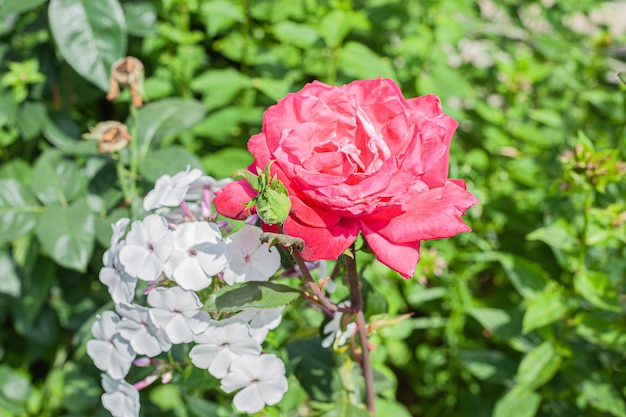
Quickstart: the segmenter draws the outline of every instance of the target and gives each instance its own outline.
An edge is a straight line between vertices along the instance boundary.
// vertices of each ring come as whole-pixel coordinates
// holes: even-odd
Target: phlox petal
[[[102,385],[105,391],[101,398],[103,406],[115,417],[137,417],[139,414],[140,405],[138,392],[133,386],[122,380],[116,380],[105,374],[102,374]]]

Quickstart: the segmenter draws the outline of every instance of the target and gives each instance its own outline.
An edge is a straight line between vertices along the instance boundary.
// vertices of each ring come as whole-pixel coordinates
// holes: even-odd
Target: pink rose
[[[464,180],[448,179],[449,147],[457,122],[443,112],[438,98],[432,94],[406,100],[393,80],[380,78],[375,80],[360,80],[337,88],[315,81],[296,93],[289,94],[264,113],[262,132],[249,138],[248,148],[255,158],[249,169],[256,174],[256,167],[264,168],[269,161],[274,160],[270,170],[286,185],[293,206],[283,226],[283,233],[304,239],[305,244],[302,256],[305,260],[336,259],[352,244],[360,231],[378,260],[407,278],[412,276],[419,258],[420,241],[450,237],[471,230],[460,218],[478,200],[466,190]],[[242,219],[248,214],[244,206],[257,194],[246,181],[240,180],[227,185],[218,192],[215,202],[218,211],[225,216]]]

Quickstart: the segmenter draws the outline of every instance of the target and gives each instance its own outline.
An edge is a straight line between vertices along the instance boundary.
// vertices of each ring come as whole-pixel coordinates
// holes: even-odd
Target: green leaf
[[[550,342],[544,342],[529,352],[522,360],[518,368],[517,377],[517,382],[519,386],[532,390],[536,389],[548,382],[559,370],[562,360],[561,356],[557,354],[553,346]]]
[[[82,194],[86,191],[87,180],[85,176],[81,174],[76,163],[63,157],[63,155],[60,151],[53,149],[47,149],[38,159],[35,164],[31,180],[31,187],[40,201],[46,204],[58,203],[65,204],[72,201]]]
[[[274,25],[274,35],[282,44],[292,44],[300,48],[305,49],[312,47],[320,37],[317,31],[309,25],[297,23],[290,21],[282,21]]]
[[[48,117],[43,126],[43,135],[53,146],[67,154],[88,155],[98,154],[97,148],[98,144],[97,141],[88,141],[76,139],[71,137],[58,126],[54,121],[49,118]]]
[[[539,240],[544,242],[553,248],[555,248],[567,251],[572,251],[578,246],[576,237],[574,236],[570,226],[564,219],[560,219],[552,225],[535,230],[527,235],[525,239],[532,240]]]
[[[63,389],[63,397],[62,401],[64,408],[73,413],[85,415],[89,410],[93,410],[100,402],[101,392],[99,388],[99,381],[88,375],[79,371],[72,365],[69,370],[64,373],[64,380],[62,385]]]
[[[213,37],[220,32],[232,26],[236,23],[245,21],[246,17],[233,2],[224,0],[215,0],[211,1],[205,1],[201,3],[201,15],[203,18],[209,37]]]
[[[162,411],[174,411],[174,414],[178,417],[184,417],[188,416],[184,401],[183,401],[180,388],[174,384],[163,385],[157,386],[150,390],[150,401],[154,404]]]
[[[230,147],[210,154],[202,158],[202,165],[206,173],[217,179],[231,177],[232,174],[239,169],[243,169],[253,162],[253,157],[247,150],[238,148]]]
[[[579,271],[574,277],[574,287],[576,292],[596,307],[609,311],[618,313],[622,311],[618,298],[618,295],[614,285],[610,280],[606,274],[598,271]]]
[[[14,297],[18,297],[21,293],[21,282],[15,270],[15,264],[9,253],[6,249],[0,249],[0,293]]]
[[[356,405],[352,403],[346,399],[344,394],[339,401],[335,403],[335,407],[329,411],[323,414],[322,417],[370,417],[371,415],[363,408]],[[380,415],[385,416],[389,414],[380,413]]]
[[[620,72],[619,74],[618,72],[618,77],[622,83],[624,83],[626,86],[626,73],[624,72]]]
[[[285,305],[293,301],[300,296],[300,292],[294,288],[284,285],[268,282],[261,282],[256,281],[239,283],[230,286],[224,287],[212,294],[205,303],[205,308],[209,311],[232,312],[239,311],[245,308],[273,308]]]
[[[352,15],[350,12],[338,9],[334,9],[323,17],[320,22],[320,28],[319,32],[323,38],[326,44],[329,48],[333,49],[339,46],[343,40],[353,28]]]
[[[35,225],[40,207],[31,192],[15,179],[7,179],[5,180],[0,180],[0,243],[4,243],[10,241],[16,237],[25,233],[32,229]]]
[[[277,101],[285,97],[290,91],[292,84],[290,80],[285,78],[278,80],[270,78],[260,77],[262,78],[255,78],[252,80],[252,84],[254,87],[273,100]]]
[[[383,58],[378,55],[367,46],[357,42],[351,41],[346,43],[342,49],[338,62],[338,68],[346,75],[353,78],[364,79],[376,78],[380,76],[384,78],[390,78],[395,79],[395,73],[389,59]]]
[[[58,264],[81,272],[85,271],[93,250],[95,234],[94,218],[85,199],[81,199],[67,207],[56,205],[46,206],[39,217],[35,231],[43,247]]]
[[[512,319],[510,315],[507,311],[493,308],[483,308],[476,307],[468,309],[468,313],[486,329],[494,333],[497,329],[510,323]]]
[[[500,261],[509,279],[518,292],[526,299],[531,299],[535,297],[543,291],[549,279],[546,273],[539,265],[519,256],[514,255],[502,254],[500,257]]]
[[[605,381],[585,379],[582,383],[580,394],[576,401],[580,408],[589,405],[599,411],[608,413],[612,416],[621,417],[626,417],[626,406],[623,399],[615,387]]]
[[[199,417],[214,416],[219,416],[219,412],[221,407],[220,405],[214,402],[208,401],[204,399],[197,396],[189,395],[182,395],[186,403],[187,407],[193,416]]]
[[[42,102],[26,102],[20,108],[17,120],[23,138],[29,140],[34,138],[41,133],[47,120],[47,114],[45,104]]]
[[[25,376],[6,365],[0,365],[0,396],[13,403],[18,405],[25,404],[27,398],[31,387],[30,381]]]
[[[51,33],[61,54],[77,73],[97,86],[104,91],[108,91],[111,66],[117,60],[125,56],[127,40],[125,16],[118,0],[51,0],[48,9]]]
[[[585,312],[577,315],[574,320],[576,332],[584,339],[590,343],[608,348],[621,353],[626,349],[626,334],[624,331],[626,324],[623,320],[623,315],[618,315],[601,311],[590,313]]]
[[[46,0],[3,0],[0,4],[0,18],[3,18],[11,14],[17,14],[22,13],[26,11],[31,10],[42,4],[46,2]]]
[[[180,146],[169,146],[156,150],[150,150],[139,167],[139,172],[147,181],[154,182],[161,176],[165,174],[173,175],[178,172],[185,170],[188,164],[192,168],[202,168],[202,165],[196,156],[192,154],[184,148]]]
[[[541,395],[523,388],[515,387],[498,400],[494,408],[493,417],[531,417],[535,416],[539,408],[541,401]]]
[[[376,403],[375,401],[377,415],[383,416],[404,417],[411,417],[410,413],[405,406],[400,403],[396,401],[391,401],[380,398],[376,398]],[[369,414],[365,414],[365,416],[369,416]]]
[[[249,77],[232,68],[224,69],[211,69],[195,77],[191,82],[190,86],[193,91],[203,93],[204,98],[203,101],[207,109],[215,109],[232,103],[233,101],[241,91],[251,87],[252,81]]]
[[[122,3],[122,5],[129,34],[141,37],[153,35],[156,33],[157,10],[154,4],[150,1],[134,0],[135,1]]]
[[[140,158],[143,159],[151,148],[157,148],[165,137],[183,132],[189,129],[201,120],[205,113],[205,109],[202,103],[190,99],[174,98],[170,98],[147,104],[137,112],[137,145],[140,151]]]
[[[526,334],[533,330],[555,322],[564,318],[568,312],[569,308],[564,299],[562,292],[558,290],[549,290],[539,294],[531,300],[527,302],[527,307],[523,318],[522,329],[522,333]]]
[[[335,363],[331,349],[322,348],[320,339],[316,337],[311,339],[298,340],[287,345],[287,349],[289,360],[293,373],[302,386],[313,400],[328,403],[332,401],[336,393],[340,392],[341,386],[337,373],[335,371]]]

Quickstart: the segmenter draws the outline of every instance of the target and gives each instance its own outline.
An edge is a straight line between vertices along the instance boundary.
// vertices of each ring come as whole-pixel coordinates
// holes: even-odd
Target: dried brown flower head
[[[125,124],[115,121],[107,121],[96,124],[96,126],[90,129],[89,133],[84,134],[82,138],[87,139],[96,140],[99,142],[98,151],[101,153],[113,153],[122,150],[132,139]]]
[[[138,108],[143,105],[143,91],[144,67],[141,61],[136,58],[128,56],[116,61],[112,66],[111,70],[110,83],[107,99],[112,100],[118,97],[120,90],[120,86],[128,86],[130,90],[132,105]]]

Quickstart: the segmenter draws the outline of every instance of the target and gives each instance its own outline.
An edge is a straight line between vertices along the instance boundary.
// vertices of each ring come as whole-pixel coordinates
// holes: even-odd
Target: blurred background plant
[[[221,179],[252,161],[244,147],[249,136],[259,131],[263,109],[314,79],[337,84],[360,78],[391,77],[401,85],[406,98],[431,92],[440,96],[446,110],[461,123],[452,146],[451,177],[464,178],[481,203],[467,214],[474,231],[447,241],[426,242],[415,278],[406,281],[377,263],[366,269],[368,318],[375,322],[411,312],[411,318],[379,327],[373,339],[380,416],[626,416],[626,325],[624,289],[626,281],[626,88],[616,74],[626,69],[626,1],[581,0],[576,2],[464,0],[401,1],[391,0],[98,0],[5,0],[0,3],[0,297],[0,414],[4,416],[101,416],[99,373],[84,352],[94,314],[106,308],[108,294],[97,276],[115,219],[140,215],[139,199],[160,175],[177,173],[189,164]],[[290,390],[283,401],[263,416],[358,416],[361,411],[348,405],[360,387],[350,386],[343,357],[310,342],[323,318],[296,308],[289,308],[272,344],[289,359]],[[234,415],[230,402],[203,373],[194,373],[142,390],[142,414],[148,416]],[[106,100],[111,66],[126,55],[137,57],[144,66],[143,107],[131,105],[137,94],[123,88],[115,102]],[[98,152],[99,142],[79,139],[103,120],[123,123],[110,137],[133,138],[125,149],[111,154]]]

